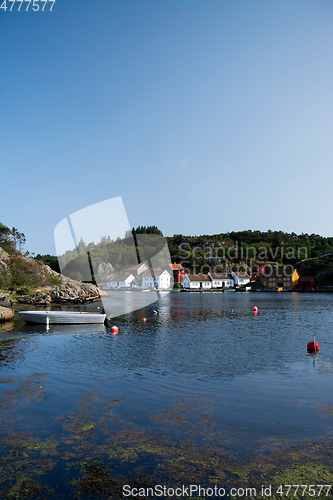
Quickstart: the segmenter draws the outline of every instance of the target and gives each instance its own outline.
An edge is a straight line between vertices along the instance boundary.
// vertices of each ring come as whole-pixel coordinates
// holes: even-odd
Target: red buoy
[[[117,326],[112,326],[111,331],[113,332],[111,333],[117,334],[119,330]]]
[[[258,312],[258,309],[255,305],[252,309],[253,312]]]
[[[146,318],[144,316],[142,319],[142,322],[146,322]]]
[[[315,334],[313,337],[313,341],[310,341],[307,345],[307,350],[310,352],[314,352],[319,351],[319,346],[318,342],[315,341]]]

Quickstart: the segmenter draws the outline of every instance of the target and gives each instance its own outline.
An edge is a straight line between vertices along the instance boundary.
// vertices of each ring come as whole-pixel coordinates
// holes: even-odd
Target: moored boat
[[[47,324],[102,324],[105,322],[106,316],[105,314],[95,313],[82,312],[68,311],[19,311],[19,315],[24,321],[28,323]]]

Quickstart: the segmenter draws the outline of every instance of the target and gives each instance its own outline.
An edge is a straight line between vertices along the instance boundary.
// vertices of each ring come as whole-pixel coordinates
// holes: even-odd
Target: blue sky
[[[167,235],[177,233],[197,235],[248,229],[295,231],[332,236],[333,188],[333,98],[332,31],[333,5],[331,1],[283,0],[247,1],[179,0],[56,0],[52,11],[34,12],[14,4],[13,12],[0,10],[0,221],[25,233],[27,238],[26,250],[37,253],[55,253],[53,233],[55,227],[63,218],[89,205],[117,196],[122,197],[131,226],[155,224]]]

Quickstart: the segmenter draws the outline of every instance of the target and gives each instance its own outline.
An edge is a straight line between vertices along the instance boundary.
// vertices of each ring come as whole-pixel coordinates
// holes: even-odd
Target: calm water
[[[327,443],[332,441],[333,393],[333,314],[331,294],[261,293],[229,293],[171,293],[146,308],[113,320],[119,328],[118,336],[100,326],[51,326],[48,332],[41,326],[27,326],[18,319],[12,329],[5,325],[0,332],[0,390],[3,478],[0,487],[6,492],[21,488],[24,481],[34,481],[56,498],[90,498],[89,481],[84,482],[93,464],[101,468],[108,467],[128,480],[141,474],[160,479],[181,481],[198,480],[194,473],[194,462],[200,478],[209,469],[227,485],[235,474],[225,460],[241,463],[250,458],[259,468],[259,460],[293,449],[308,450],[310,443]],[[315,334],[320,346],[319,356],[309,356],[305,347]],[[207,455],[200,465],[194,456]],[[187,470],[173,464],[187,462]],[[256,317],[252,312],[253,304],[260,310]],[[102,477],[101,496],[107,486]],[[148,319],[144,325],[141,320],[142,315]],[[113,296],[119,301],[119,293]]]

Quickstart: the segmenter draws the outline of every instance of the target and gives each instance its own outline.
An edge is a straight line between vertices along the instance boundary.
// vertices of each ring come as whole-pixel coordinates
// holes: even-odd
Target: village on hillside
[[[297,290],[314,290],[316,285],[315,278],[308,276],[300,276],[297,270],[290,266],[283,267],[279,266],[265,265],[258,267],[249,274],[243,271],[217,272],[213,272],[193,274],[188,273],[184,267],[180,264],[168,264],[166,269],[157,268],[152,270],[148,268],[147,264],[141,263],[142,264],[125,265],[119,272],[115,273],[103,287],[104,289],[123,290],[148,290],[152,289],[163,290],[169,290],[173,288],[181,289],[185,291],[224,290],[233,289],[245,291],[256,290],[284,291]]]

